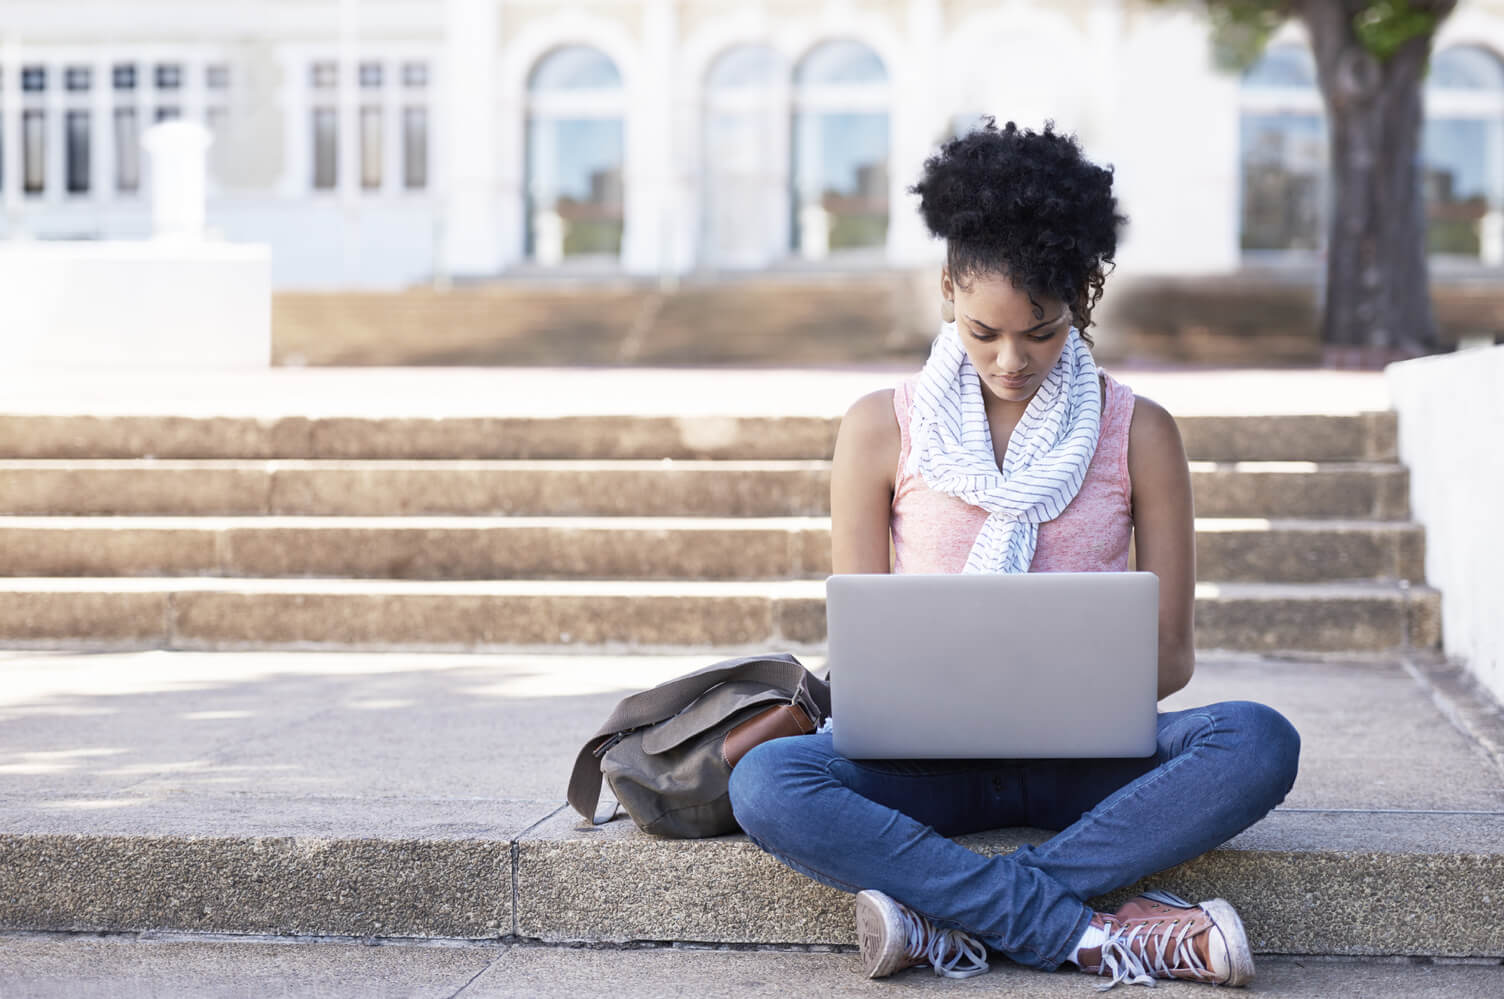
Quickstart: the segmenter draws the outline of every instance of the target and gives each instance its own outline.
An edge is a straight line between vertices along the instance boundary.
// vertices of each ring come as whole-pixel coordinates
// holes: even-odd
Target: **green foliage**
[[[1481,254],[1481,240],[1477,221],[1468,219],[1447,219],[1445,220],[1431,220],[1427,229],[1427,248],[1430,253],[1450,254],[1477,257]]]
[[[1439,20],[1435,14],[1413,8],[1407,0],[1382,0],[1370,4],[1354,17],[1354,31],[1367,50],[1381,60],[1387,60],[1401,47],[1413,38],[1427,36],[1435,31]]]
[[[567,222],[563,248],[566,256],[585,254],[620,254],[623,224],[620,220],[602,219],[578,219]]]
[[[885,243],[888,226],[888,215],[836,215],[832,218],[829,236],[829,248],[833,250],[880,246]]]
[[[1241,72],[1252,66],[1261,55],[1269,39],[1289,14],[1289,4],[1284,0],[1206,0],[1207,12],[1212,25],[1211,40],[1215,65],[1225,70]]]
[[[1269,39],[1287,17],[1294,13],[1292,0],[1201,0],[1212,26],[1211,37],[1215,64],[1225,70],[1241,72],[1252,66],[1261,55]],[[1381,60],[1387,60],[1409,40],[1433,34],[1441,20],[1436,14],[1413,7],[1408,0],[1376,0],[1361,8],[1353,17],[1354,32],[1366,49]],[[1185,0],[1151,0],[1163,6]],[[1326,0],[1335,4],[1341,0]]]

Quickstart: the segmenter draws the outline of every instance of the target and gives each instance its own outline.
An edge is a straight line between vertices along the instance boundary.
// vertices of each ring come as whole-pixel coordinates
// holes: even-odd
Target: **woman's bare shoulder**
[[[842,423],[843,431],[849,424],[856,439],[870,445],[891,445],[895,458],[900,444],[900,432],[895,411],[895,388],[887,388],[874,391],[859,398],[849,407]]]
[[[1135,395],[1129,433],[1127,460],[1134,493],[1140,495],[1158,494],[1167,488],[1174,488],[1183,480],[1188,480],[1188,462],[1178,425],[1172,415],[1161,405],[1145,396]]]
[[[1173,452],[1180,452],[1180,459],[1184,460],[1180,433],[1175,419],[1165,408],[1150,398],[1135,393],[1133,397],[1133,409],[1129,429],[1129,443],[1130,453],[1136,449],[1148,457],[1161,459],[1174,456]]]
[[[840,425],[840,446],[837,452],[857,458],[865,468],[883,468],[891,481],[901,447],[900,430],[894,408],[895,388],[886,388],[869,393],[857,399],[848,409]]]

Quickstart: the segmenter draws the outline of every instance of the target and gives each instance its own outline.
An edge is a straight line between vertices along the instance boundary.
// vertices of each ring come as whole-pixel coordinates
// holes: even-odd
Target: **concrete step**
[[[1050,974],[996,960],[987,974],[966,980],[943,979],[924,966],[881,981],[865,978],[858,953],[850,947],[746,946],[673,943],[619,947],[540,946],[531,942],[445,942],[326,940],[311,944],[296,938],[235,938],[150,934],[95,936],[19,933],[0,935],[0,978],[26,999],[193,999],[225,994],[224,983],[233,981],[242,995],[465,997],[471,999],[571,999],[599,992],[607,982],[612,996],[640,999],[692,996],[702,999],[786,999],[794,982],[801,993],[833,998],[890,996],[896,987],[908,994],[939,996],[984,995],[1001,999],[1077,999],[1100,979],[1084,978],[1073,969]],[[1292,999],[1356,996],[1416,999],[1495,999],[1501,972],[1498,961],[1327,958],[1259,956],[1254,987],[1259,995]],[[1156,996],[1193,998],[1205,994],[1206,985],[1164,981]]]
[[[228,517],[0,517],[0,576],[123,576],[324,577],[426,579],[676,579],[691,580],[822,579],[831,572],[829,518],[758,518]],[[1205,581],[1310,582],[1378,578],[1423,582],[1424,535],[1419,525],[1391,522],[1202,519],[1197,520],[1198,577]]]
[[[1196,518],[1197,577],[1205,581],[1305,583],[1376,579],[1424,583],[1424,530],[1419,524],[1395,522],[1211,518]]]
[[[1400,464],[1375,462],[1280,462],[1273,461],[1195,462],[1190,465],[1196,513],[1203,517],[1337,518],[1387,520],[1406,520],[1410,517],[1408,468]]]
[[[13,414],[0,416],[0,458],[93,458],[516,459],[651,459],[824,460],[831,455],[839,419],[813,416],[679,416],[599,415],[536,417],[365,418],[285,416],[270,418]],[[1390,411],[1346,415],[1185,416],[1178,420],[1190,459],[1206,461],[1394,461],[1396,416]]]
[[[417,461],[271,460],[40,460],[0,461],[0,511],[15,514],[261,514],[339,516],[446,515],[593,516],[709,516],[732,517],[822,516],[829,513],[829,461],[649,460],[431,460]]]
[[[294,649],[307,648],[475,650],[593,648],[627,651],[791,648],[817,651],[825,639],[824,588],[819,581],[608,581],[594,580],[424,581],[400,580],[31,577],[0,579],[0,635],[9,646],[31,648]],[[1440,594],[1432,589],[1399,582],[1312,584],[1200,583],[1196,592],[1197,641],[1205,649],[1371,653],[1439,646]]]
[[[609,516],[823,516],[829,513],[829,461],[820,460],[759,461],[707,460],[336,460],[14,459],[0,462],[0,513],[95,515],[271,514],[332,516],[443,515]],[[1197,462],[1190,465],[1196,508],[1201,517],[1408,518],[1408,471],[1398,464],[1369,462]]]
[[[11,654],[0,660],[0,929],[93,932],[156,931],[368,937],[851,945],[851,899],[794,874],[739,835],[690,842],[653,839],[622,819],[596,828],[562,806],[574,754],[621,696],[705,664],[706,657],[143,653],[107,655]],[[1302,734],[1301,775],[1282,807],[1228,844],[1145,881],[1194,898],[1225,897],[1236,904],[1258,953],[1504,958],[1504,926],[1495,916],[1504,870],[1504,769],[1487,747],[1503,744],[1499,713],[1441,681],[1455,673],[1443,665],[1376,661],[1360,664],[1208,655],[1188,688],[1163,702],[1165,711],[1236,698],[1260,701],[1282,711]],[[966,845],[990,854],[1044,838],[1047,832],[1008,830],[964,836]],[[1140,886],[1127,886],[1095,903],[1104,908]]]

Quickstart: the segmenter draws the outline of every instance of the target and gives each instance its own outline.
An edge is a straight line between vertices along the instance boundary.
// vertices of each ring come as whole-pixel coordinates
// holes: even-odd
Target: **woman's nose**
[[[1005,338],[1000,338],[997,356],[997,366],[999,371],[1006,375],[1021,371],[1025,366],[1025,360],[1020,349],[1011,343]]]

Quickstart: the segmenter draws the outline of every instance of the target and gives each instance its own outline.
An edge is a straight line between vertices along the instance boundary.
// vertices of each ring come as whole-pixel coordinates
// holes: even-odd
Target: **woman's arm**
[[[1158,698],[1166,697],[1188,684],[1194,669],[1195,536],[1193,502],[1188,464],[1180,434],[1172,417],[1160,405],[1140,396],[1136,401],[1130,428],[1128,452],[1137,570],[1155,572],[1159,582],[1159,616],[1158,623],[1159,669]]]
[[[891,571],[889,521],[895,472],[901,441],[893,404],[894,390],[886,389],[863,396],[852,405],[841,422],[835,446],[831,472],[832,570],[835,574],[866,573],[887,573]]]

